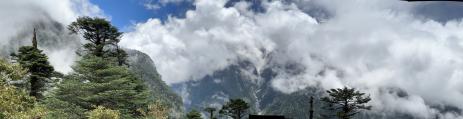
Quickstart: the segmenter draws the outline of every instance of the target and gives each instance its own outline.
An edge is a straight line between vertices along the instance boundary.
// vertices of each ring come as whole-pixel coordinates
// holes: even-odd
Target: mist
[[[436,115],[448,119],[462,118],[463,100],[462,89],[463,81],[463,23],[460,16],[453,14],[448,15],[437,12],[428,13],[423,9],[433,6],[429,11],[440,10],[445,14],[445,8],[439,9],[438,5],[453,6],[448,3],[411,3],[395,0],[309,0],[263,1],[259,6],[265,11],[254,11],[251,2],[236,2],[230,6],[225,5],[231,1],[223,0],[194,0],[195,9],[187,11],[185,18],[170,17],[166,22],[153,18],[133,26],[133,30],[123,34],[120,46],[141,51],[149,55],[154,61],[157,69],[166,83],[172,85],[200,79],[217,71],[242,61],[250,61],[258,71],[271,65],[293,63],[301,65],[303,71],[295,75],[282,71],[270,82],[273,88],[283,93],[290,94],[311,87],[319,87],[323,89],[337,88],[345,86],[357,88],[372,95],[373,112],[390,114],[398,112],[413,115],[419,118],[432,118]],[[22,0],[2,0],[0,4],[0,28],[0,56],[8,57],[9,53],[16,51],[19,46],[30,45],[33,28],[38,28],[39,48],[44,50],[50,61],[57,71],[64,73],[72,71],[70,67],[76,59],[75,51],[80,47],[81,40],[79,36],[69,35],[65,26],[80,16],[98,16],[110,19],[104,12],[87,0],[42,0],[38,1]],[[182,0],[163,0],[163,2],[179,2]],[[442,112],[446,108],[456,109]],[[325,75],[318,75],[323,71]]]
[[[56,70],[62,73],[67,73],[72,70],[70,66],[72,65],[77,57],[75,52],[80,47],[81,37],[74,35],[70,35],[67,30],[66,25],[72,22],[79,16],[98,16],[105,17],[100,9],[96,6],[92,4],[87,0],[42,0],[38,1],[22,0],[4,0],[0,2],[0,15],[2,18],[0,21],[0,26],[2,29],[0,33],[0,56],[8,57],[10,53],[16,52],[20,46],[31,45],[31,41],[33,33],[33,29],[36,28],[39,42],[39,48],[43,50],[45,54],[49,57],[50,63],[54,66]]]
[[[245,2],[238,2],[230,7],[225,7],[227,0],[200,0],[195,2],[196,9],[188,11],[185,18],[178,18],[172,17],[163,23],[159,19],[153,18],[144,23],[139,23],[134,26],[134,31],[125,33],[120,45],[147,53],[154,61],[159,72],[168,84],[176,84],[199,79],[240,61],[250,61],[258,69],[262,69],[272,63],[281,64],[292,62],[303,66],[304,72],[296,75],[280,72],[276,78],[272,80],[272,87],[277,90],[289,94],[310,87],[320,87],[324,89],[337,88],[345,86],[357,88],[370,94],[373,98],[372,103],[374,112],[390,114],[397,112],[413,115],[419,118],[433,118],[437,115],[444,118],[463,118],[460,112],[463,108],[462,81],[463,25],[460,18],[443,20],[437,20],[429,14],[417,12],[422,7],[433,3],[409,3],[401,1],[387,0],[314,0],[310,1],[296,0],[291,2],[273,1],[261,2],[265,12],[256,12],[249,8],[251,3]],[[457,108],[457,111],[439,111],[447,107]],[[268,62],[270,53],[274,61]],[[318,75],[320,71],[324,71],[326,75]]]

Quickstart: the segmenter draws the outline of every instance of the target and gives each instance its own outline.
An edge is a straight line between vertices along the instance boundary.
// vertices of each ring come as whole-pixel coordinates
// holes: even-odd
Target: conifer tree
[[[368,96],[365,96],[365,94],[355,90],[355,88],[351,88],[343,87],[345,88],[332,89],[325,91],[330,95],[326,97],[324,97],[320,100],[323,101],[328,104],[328,105],[327,109],[332,112],[336,112],[336,116],[341,119],[349,119],[353,116],[359,113],[359,111],[363,109],[366,110],[370,110],[372,106],[365,105],[372,99]]]
[[[88,52],[82,55],[81,60],[77,61],[73,67],[74,72],[73,72],[63,78],[65,79],[57,86],[58,88],[54,93],[54,97],[50,99],[72,106],[74,105],[88,111],[93,110],[97,107],[104,107],[109,110],[114,110],[120,112],[122,118],[138,118],[144,116],[143,112],[149,111],[149,106],[148,105],[150,101],[148,90],[140,78],[138,77],[125,66],[122,66],[126,59],[127,55],[117,44],[122,33],[118,31],[116,27],[112,26],[109,22],[104,19],[100,18],[81,17],[67,27],[73,32],[81,34],[89,43],[85,44],[84,47]],[[78,116],[82,113],[74,114],[70,114],[67,111],[65,115],[73,115]],[[54,107],[60,107],[55,105]]]
[[[44,89],[45,84],[48,82],[54,71],[54,69],[50,64],[48,61],[48,57],[39,49],[37,47],[37,41],[35,29],[34,30],[34,35],[32,40],[33,46],[23,46],[19,48],[18,54],[12,54],[21,65],[23,67],[27,69],[30,76],[29,75],[30,90],[29,95],[38,98],[36,99],[41,99],[42,97],[41,91],[45,90]]]
[[[247,111],[250,107],[244,100],[240,99],[230,99],[230,101],[225,104],[219,112],[221,114],[232,117],[234,119],[240,119],[246,115]]]
[[[77,105],[82,108],[88,110],[93,110],[97,106],[102,106],[114,110],[119,110],[123,116],[136,117],[142,116],[138,110],[142,109],[146,109],[149,100],[148,91],[142,81],[138,78],[124,66],[118,66],[115,60],[109,60],[94,56],[88,55],[82,58],[82,60],[76,62],[76,64],[73,68],[74,72],[65,77],[64,81],[59,85],[54,97],[58,99],[73,104]]]
[[[118,65],[127,65],[126,61],[127,53],[118,46],[122,32],[119,32],[117,28],[108,21],[102,18],[94,17],[96,18],[86,17],[79,17],[76,21],[71,23],[68,28],[72,33],[77,34],[81,34],[90,43],[84,44],[84,48],[91,54],[100,57],[113,57],[117,58]]]

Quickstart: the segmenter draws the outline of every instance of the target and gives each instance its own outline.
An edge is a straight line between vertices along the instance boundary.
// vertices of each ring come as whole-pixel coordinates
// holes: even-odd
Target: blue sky
[[[184,2],[172,3],[160,3],[159,0],[89,0],[94,4],[98,5],[103,11],[105,15],[110,17],[112,24],[118,27],[121,31],[125,32],[132,31],[131,26],[136,23],[141,23],[145,22],[150,18],[156,18],[165,21],[169,16],[178,17],[184,17],[187,10],[194,9],[194,4],[193,6],[192,0],[184,0]],[[432,2],[429,4],[419,5],[416,9],[416,15],[426,17],[442,22],[462,17],[462,14],[458,11],[463,11],[463,7],[461,5],[457,5],[452,2]],[[259,4],[260,0],[244,0],[249,2],[254,3],[251,7],[252,11],[261,12],[265,11]],[[159,6],[159,9],[147,9],[144,5],[148,3]],[[241,0],[230,0],[226,6],[232,6],[236,2]]]
[[[110,17],[112,24],[118,27],[121,31],[126,32],[131,30],[130,26],[135,23],[144,22],[150,18],[156,18],[160,19],[164,22],[169,16],[180,17],[184,17],[186,11],[194,8],[193,3],[189,2],[172,3],[164,4],[159,3],[159,0],[152,0],[150,3],[150,0],[89,0],[94,4],[98,5],[104,12],[105,15]],[[147,9],[144,5],[148,3],[159,5],[161,7],[158,9]]]

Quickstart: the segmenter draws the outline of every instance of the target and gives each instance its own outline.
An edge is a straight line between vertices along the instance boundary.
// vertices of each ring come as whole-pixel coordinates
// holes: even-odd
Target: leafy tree
[[[327,103],[328,105],[327,109],[330,111],[335,111],[336,113],[337,111],[336,116],[341,119],[349,119],[363,109],[368,110],[372,109],[371,108],[371,106],[365,105],[372,99],[368,96],[365,96],[365,94],[355,90],[355,88],[351,88],[343,87],[345,88],[332,89],[325,91],[330,95],[326,97],[324,97],[320,100],[323,101]]]
[[[74,72],[67,76],[65,78],[61,84],[57,86],[58,88],[55,93],[55,98],[80,107],[87,110],[93,110],[97,106],[102,106],[114,110],[119,110],[124,118],[124,116],[137,117],[142,116],[138,109],[145,109],[148,105],[148,91],[141,80],[139,79],[131,72],[127,68],[122,66],[118,66],[114,60],[110,60],[90,55],[86,55],[81,60],[76,62],[76,64],[73,68]]]
[[[122,32],[119,32],[117,28],[111,25],[110,22],[102,18],[80,17],[76,21],[71,23],[68,27],[71,33],[78,34],[82,34],[83,36],[90,43],[84,44],[84,48],[88,51],[93,55],[100,57],[116,57],[119,65],[127,64],[126,61],[127,55],[124,50],[120,49],[117,43],[119,43]]]
[[[200,112],[196,110],[192,109],[194,110],[192,110],[186,115],[187,119],[203,119]]]
[[[88,113],[88,119],[120,119],[120,112],[116,110],[113,110],[105,108],[101,106],[98,106],[97,108],[89,112]]]
[[[207,107],[203,110],[209,113],[210,117],[210,119],[216,119],[214,117],[214,113],[216,110],[216,108],[211,107]]]
[[[240,99],[230,99],[230,101],[225,104],[219,112],[219,113],[224,115],[229,116],[235,119],[240,119],[246,115],[247,111],[250,107],[244,100]]]
[[[22,119],[40,117],[46,114],[46,110],[35,102],[35,98],[30,96],[23,90],[21,90],[12,85],[8,84],[9,81],[18,80],[22,79],[27,71],[18,65],[8,63],[4,60],[0,59],[0,119],[4,118],[11,119]]]

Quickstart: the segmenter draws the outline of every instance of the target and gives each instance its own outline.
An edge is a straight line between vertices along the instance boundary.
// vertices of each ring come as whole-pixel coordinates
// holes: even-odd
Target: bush
[[[89,112],[88,113],[88,118],[91,119],[120,119],[120,112],[116,110],[107,109],[101,106],[98,106],[97,108]]]

